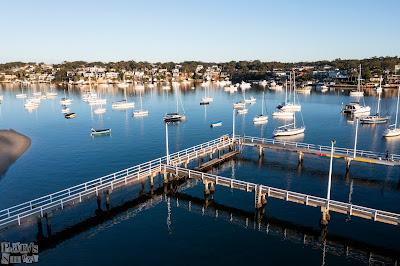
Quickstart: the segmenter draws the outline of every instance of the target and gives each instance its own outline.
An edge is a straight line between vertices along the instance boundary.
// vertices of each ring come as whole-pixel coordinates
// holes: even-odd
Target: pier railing
[[[133,181],[141,179],[150,175],[155,172],[160,172],[162,164],[166,163],[166,155],[159,158],[131,167],[91,180],[87,182],[70,187],[17,205],[1,210],[0,211],[0,227],[16,222],[20,225],[22,219],[32,216],[37,215],[43,216],[45,212],[54,209],[59,208],[63,209],[65,205],[77,201],[81,202],[83,198],[100,192],[106,189],[112,189],[116,186],[124,185]],[[213,149],[232,141],[226,136],[225,136],[173,153],[170,156],[170,160],[185,158],[205,149]]]
[[[330,153],[332,147],[328,146],[320,145],[298,142],[295,142],[282,140],[262,138],[258,137],[244,136],[235,136],[240,141],[248,142],[256,144],[268,144],[280,146],[311,150],[318,151],[322,153]],[[365,150],[361,150],[357,149],[356,152],[356,156],[361,157],[374,159],[381,160],[385,160],[400,161],[400,155],[394,154],[390,154]],[[348,148],[335,147],[335,153],[339,153],[348,156],[354,156],[354,149]]]
[[[180,175],[184,175],[190,178],[195,178],[214,183],[218,185],[248,192],[262,193],[269,197],[283,200],[314,207],[325,207],[334,212],[345,214],[375,221],[396,225],[400,225],[400,214],[390,212],[357,205],[333,200],[328,200],[324,198],[306,194],[273,187],[235,179],[219,176],[179,167],[164,164],[162,167],[168,171]]]

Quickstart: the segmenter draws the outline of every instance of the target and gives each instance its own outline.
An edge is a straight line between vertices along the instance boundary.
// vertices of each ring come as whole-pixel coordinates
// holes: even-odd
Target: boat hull
[[[286,136],[291,136],[301,134],[305,132],[305,127],[301,127],[303,128],[284,129],[281,129],[275,130],[273,134],[275,136],[273,137]]]

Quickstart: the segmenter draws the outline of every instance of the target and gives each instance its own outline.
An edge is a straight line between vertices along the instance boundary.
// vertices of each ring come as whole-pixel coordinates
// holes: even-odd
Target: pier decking
[[[247,136],[236,136],[240,145],[257,147],[261,156],[264,149],[271,149],[283,151],[295,152],[299,154],[299,161],[302,161],[305,154],[313,155],[321,157],[330,157],[331,147],[327,146],[305,143],[263,138]],[[345,148],[335,147],[333,157],[336,159],[340,158],[344,159],[349,167],[352,161],[356,162],[392,166],[400,166],[400,155],[362,150],[356,150],[356,152],[351,148]]]
[[[209,193],[216,188],[214,187],[217,185],[248,192],[253,192],[255,197],[255,207],[260,208],[264,206],[268,197],[308,206],[321,208],[324,212],[326,208],[330,211],[338,213],[375,221],[395,225],[400,225],[400,214],[388,212],[339,201],[329,200],[319,197],[268,186],[210,174],[198,171],[167,165],[163,165],[162,168],[166,171],[173,174],[189,178],[199,179],[205,184],[205,193]]]
[[[274,148],[292,151],[306,152],[312,154],[327,154],[331,147],[317,145],[273,140],[250,137],[232,137],[225,135],[219,138],[176,152],[172,154],[89,181],[42,197],[0,210],[0,228],[15,224],[19,224],[34,217],[43,217],[46,212],[63,209],[67,205],[72,205],[94,196],[99,196],[102,191],[112,192],[116,188],[149,180],[150,186],[154,186],[154,178],[158,175],[164,175],[163,182],[168,184],[169,178],[186,178],[202,180],[205,194],[213,193],[215,186],[222,186],[254,193],[255,197],[255,208],[260,209],[265,205],[268,197],[304,205],[321,208],[322,218],[327,224],[330,211],[383,223],[395,225],[400,225],[400,214],[385,211],[332,200],[264,185],[209,174],[187,168],[190,162],[209,156],[210,160],[200,165],[197,169],[204,170],[227,159],[231,158],[240,152],[235,148],[239,145],[257,146],[261,151],[265,148]],[[376,153],[368,151],[357,151],[355,157],[363,160],[386,161],[390,163],[384,165],[400,165],[400,155],[390,154],[386,160],[381,159],[382,153]],[[351,155],[355,152],[351,149],[336,148],[334,156],[339,158]],[[216,158],[212,159],[215,153]]]

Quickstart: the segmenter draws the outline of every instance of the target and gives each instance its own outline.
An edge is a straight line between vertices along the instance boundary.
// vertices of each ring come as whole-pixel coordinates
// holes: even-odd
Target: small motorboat
[[[106,129],[97,129],[91,128],[91,134],[92,136],[99,135],[109,135],[111,134],[111,130],[110,128]]]
[[[212,122],[210,125],[210,127],[214,128],[212,127],[218,127],[222,126],[222,121],[214,121],[216,122]]]
[[[67,113],[63,116],[67,119],[72,119],[76,117],[76,113],[70,112],[72,113]]]
[[[348,104],[346,104],[342,110],[342,111],[344,114],[357,115],[363,114],[364,115],[369,115],[370,113],[371,108],[369,106],[365,106],[361,105],[357,102],[351,102]]]

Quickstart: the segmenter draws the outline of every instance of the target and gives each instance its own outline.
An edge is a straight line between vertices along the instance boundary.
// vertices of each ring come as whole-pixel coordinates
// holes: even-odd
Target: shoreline
[[[19,133],[12,129],[7,130],[0,130],[0,175],[4,174],[11,165],[30,147],[31,143],[31,139],[23,134]]]

